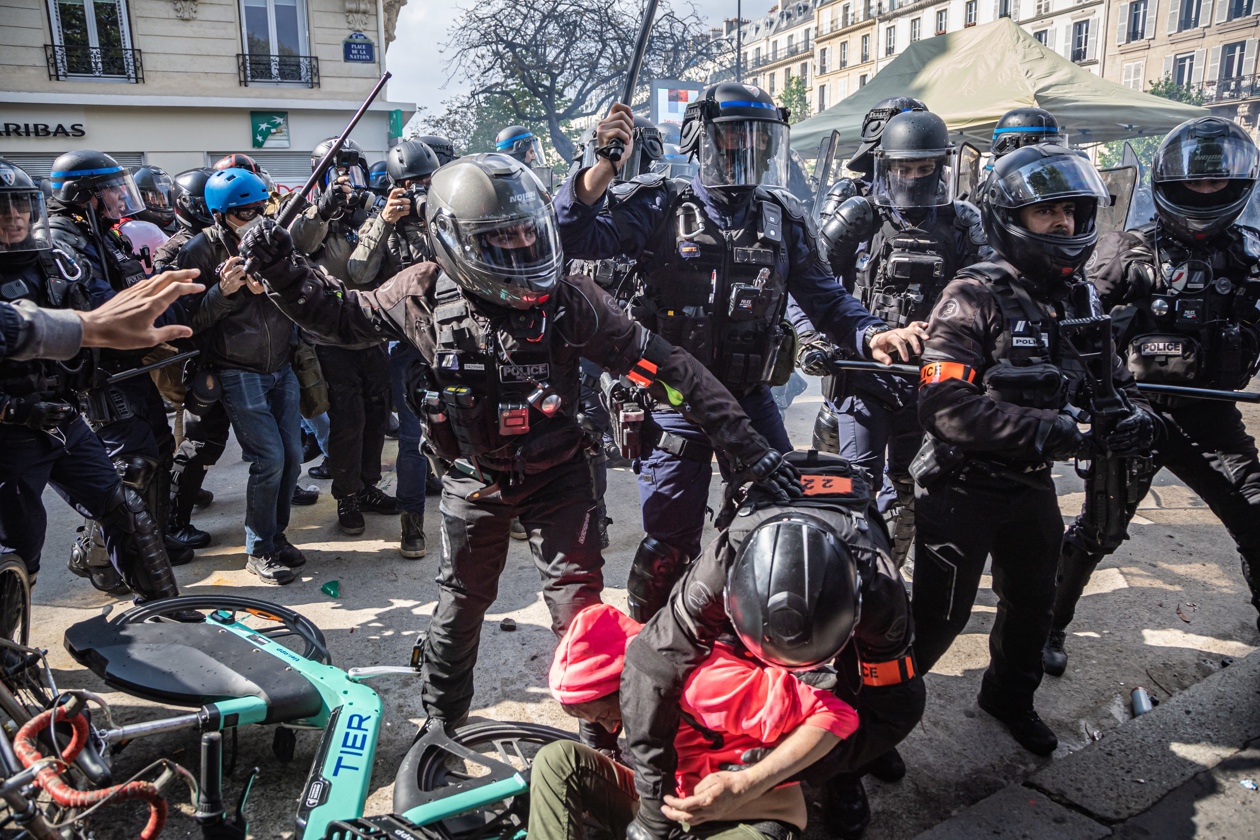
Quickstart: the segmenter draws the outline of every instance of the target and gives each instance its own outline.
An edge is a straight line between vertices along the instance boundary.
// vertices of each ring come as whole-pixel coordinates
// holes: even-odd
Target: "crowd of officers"
[[[680,731],[708,732],[687,713],[686,684],[723,638],[762,666],[793,671],[856,709],[859,725],[803,773],[831,834],[859,838],[871,818],[861,777],[897,780],[907,771],[895,748],[923,715],[927,674],[966,626],[988,560],[998,605],[978,701],[1028,751],[1050,756],[1058,742],[1033,705],[1042,676],[1066,670],[1066,631],[1093,568],[1116,547],[1159,467],[1167,466],[1206,501],[1235,539],[1255,608],[1260,604],[1260,459],[1233,402],[1142,392],[1140,382],[1223,391],[1244,388],[1260,364],[1260,233],[1237,224],[1260,174],[1260,152],[1239,126],[1210,116],[1181,124],[1162,141],[1150,171],[1155,214],[1130,229],[1100,233],[1098,211],[1113,199],[1086,155],[1069,149],[1051,113],[1019,108],[998,123],[986,172],[965,199],[953,184],[955,153],[945,123],[914,98],[886,99],[867,115],[849,177],[831,185],[819,213],[793,193],[787,112],[758,88],[724,82],[688,106],[677,149],[621,104],[581,139],[570,176],[553,190],[537,138],[521,125],[503,129],[493,152],[459,158],[443,137],[403,141],[373,168],[347,143],[310,197],[281,196],[244,154],[171,178],[151,167],[132,174],[98,151],[59,157],[44,193],[21,169],[0,161],[0,298],[0,325],[33,324],[35,308],[90,310],[167,267],[206,289],[172,304],[157,324],[191,328],[191,337],[159,351],[78,349],[46,341],[0,360],[0,547],[38,573],[45,521],[40,495],[49,483],[92,523],[70,565],[102,590],[128,586],[141,601],[177,594],[172,568],[210,540],[189,519],[232,428],[250,465],[245,524],[248,570],[267,583],[291,583],[306,558],[284,537],[304,455],[301,423],[326,455],[341,530],[361,534],[364,512],[400,513],[402,555],[424,556],[423,500],[430,467],[441,486],[438,602],[421,648],[425,727],[461,725],[472,706],[479,634],[515,533],[528,540],[557,638],[601,601],[607,517],[603,501],[609,457],[628,459],[639,478],[643,533],[627,581],[630,608],[610,697],[578,714],[583,745],[633,766],[637,804],[619,825],[636,840],[676,836],[683,812],[700,824],[754,794],[723,777],[704,802],[674,799]],[[1090,501],[1065,536],[1050,465],[1069,460],[1114,465],[1124,499],[1108,522]],[[797,368],[826,378],[811,453],[794,452],[771,392]],[[700,545],[714,458],[728,487],[716,542]],[[398,495],[377,487],[391,410],[399,413]],[[176,449],[162,396],[194,413]],[[781,840],[804,825],[762,816],[754,830]],[[286,229],[273,221],[284,200],[306,202]],[[189,363],[138,371],[186,348],[200,351]],[[786,781],[771,753],[757,778]],[[164,229],[151,249],[140,221]],[[917,378],[881,365],[914,361]]]

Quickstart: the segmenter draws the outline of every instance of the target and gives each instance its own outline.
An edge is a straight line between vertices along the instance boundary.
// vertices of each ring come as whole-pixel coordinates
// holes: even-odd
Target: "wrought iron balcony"
[[[1223,79],[1208,83],[1199,88],[1204,95],[1207,104],[1241,100],[1260,97],[1260,76],[1254,75],[1248,75]]]
[[[253,84],[272,84],[299,85],[313,88],[320,87],[318,60],[315,56],[245,54],[238,54],[238,64],[239,84],[244,87]]]
[[[116,79],[133,83],[143,83],[144,79],[141,50],[135,49],[108,48],[46,44],[45,48],[48,71],[51,80],[65,81],[80,78]]]

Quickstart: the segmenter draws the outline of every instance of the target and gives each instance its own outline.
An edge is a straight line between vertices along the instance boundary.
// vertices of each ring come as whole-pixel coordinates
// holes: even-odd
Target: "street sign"
[[[343,42],[343,62],[372,63],[376,62],[375,53],[375,45],[364,33],[356,31],[351,33]]]

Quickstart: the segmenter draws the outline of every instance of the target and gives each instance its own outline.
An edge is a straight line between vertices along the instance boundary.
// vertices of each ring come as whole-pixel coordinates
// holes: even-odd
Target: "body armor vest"
[[[853,292],[867,310],[893,328],[903,327],[916,320],[926,321],[939,294],[961,266],[955,265],[953,237],[954,219],[952,207],[937,208],[936,220],[927,228],[900,225],[885,212],[881,212],[882,224],[869,244],[869,250],[858,258],[855,265],[855,287]]]
[[[1129,270],[1150,272],[1145,279],[1153,291],[1137,303],[1119,306],[1112,315],[1120,329],[1124,358],[1137,381],[1186,385],[1231,390],[1244,388],[1257,369],[1260,356],[1260,235],[1241,226],[1232,229],[1234,236],[1228,247],[1196,250],[1171,237],[1159,235],[1153,225],[1135,231],[1151,248],[1150,263],[1135,263]]]
[[[0,269],[0,300],[11,304],[27,300],[46,308],[88,309],[87,293],[81,281],[82,273],[75,277],[67,277],[58,259],[50,249],[40,252],[24,266]],[[50,400],[72,401],[76,392],[86,389],[90,384],[95,365],[95,352],[84,348],[74,358],[65,361],[47,360],[14,361],[10,359],[0,360],[0,393],[10,396],[24,396],[37,395]]]
[[[1083,300],[1089,299],[1091,289],[1083,280],[1075,279],[1060,300],[1036,301],[1020,280],[1002,264],[986,262],[973,265],[961,271],[959,275],[979,279],[993,295],[1002,313],[1005,327],[992,352],[992,357],[996,363],[984,372],[981,384],[991,399],[1031,408],[1060,410],[1075,400],[1085,376],[1084,368],[1062,345],[1057,321],[1096,314]]]
[[[695,357],[731,392],[738,395],[770,380],[785,332],[780,323],[786,307],[789,263],[783,224],[783,207],[765,190],[757,190],[742,229],[726,231],[708,217],[697,195],[687,186],[678,190],[665,213],[665,220],[644,255],[644,304],[631,312],[649,330]]]
[[[418,415],[425,421],[433,452],[443,460],[474,459],[487,468],[533,474],[570,459],[584,441],[577,422],[579,374],[576,358],[558,364],[552,351],[560,338],[551,320],[555,313],[548,307],[520,311],[507,309],[502,316],[485,316],[444,273],[438,278],[433,319],[435,340],[432,373],[435,388],[425,393]]]

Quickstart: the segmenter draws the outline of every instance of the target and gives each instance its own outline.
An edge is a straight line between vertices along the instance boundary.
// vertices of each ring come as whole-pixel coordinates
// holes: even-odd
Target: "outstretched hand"
[[[893,353],[897,354],[901,360],[907,362],[922,353],[922,342],[928,338],[927,322],[917,321],[904,327],[879,333],[872,337],[869,344],[871,357],[877,362],[887,365],[894,363]]]
[[[134,285],[117,294],[97,309],[79,313],[83,328],[83,347],[105,347],[122,350],[142,349],[193,335],[188,326],[176,325],[157,327],[153,324],[180,296],[204,291],[205,287],[199,283],[191,282],[200,274],[197,269],[164,272]]]

